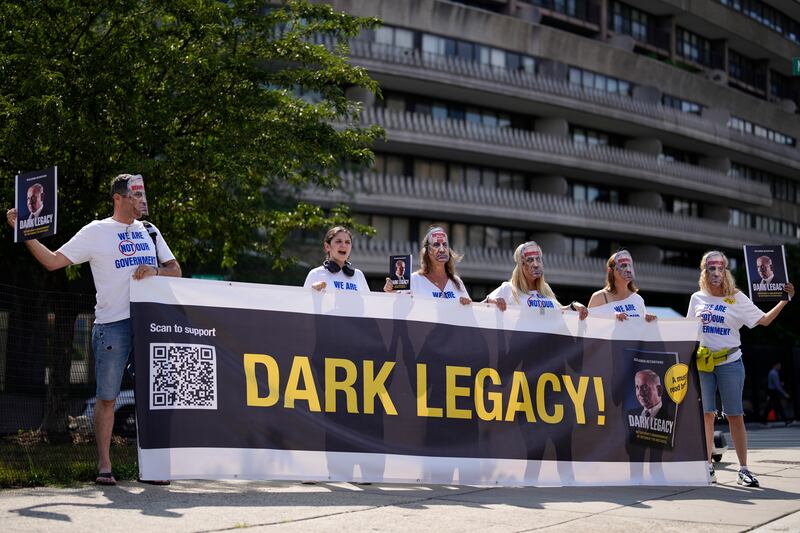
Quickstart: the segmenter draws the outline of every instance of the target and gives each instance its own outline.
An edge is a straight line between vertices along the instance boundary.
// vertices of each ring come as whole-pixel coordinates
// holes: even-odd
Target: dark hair
[[[112,179],[110,191],[112,198],[114,194],[119,194],[125,197],[129,192],[129,180],[135,176],[128,174],[121,174]]]
[[[323,240],[323,244],[328,244],[330,245],[335,236],[339,233],[342,232],[346,233],[352,241],[353,237],[352,232],[347,228],[343,226],[336,226],[329,229],[326,233]]]

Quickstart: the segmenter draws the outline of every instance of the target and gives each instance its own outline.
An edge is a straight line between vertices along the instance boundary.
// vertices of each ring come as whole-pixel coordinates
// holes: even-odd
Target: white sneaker
[[[743,468],[739,470],[737,478],[737,483],[744,486],[751,487],[760,487],[759,483],[755,475],[750,472],[747,468]]]
[[[713,463],[708,463],[708,471],[710,482],[711,483],[717,483],[717,477],[716,479],[715,469],[713,465]]]

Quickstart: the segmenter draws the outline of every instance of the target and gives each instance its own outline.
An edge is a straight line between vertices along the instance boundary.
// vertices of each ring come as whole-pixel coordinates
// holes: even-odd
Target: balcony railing
[[[448,183],[424,179],[371,173],[349,174],[343,175],[343,185],[340,191],[309,189],[304,194],[305,199],[324,205],[347,203],[352,207],[388,213],[405,213],[415,215],[428,215],[434,212],[444,215],[459,216],[489,224],[530,229],[586,228],[618,235],[633,235],[648,241],[653,239],[722,248],[738,249],[746,242],[797,242],[795,238],[748,229],[735,227],[722,222],[679,215],[638,207],[598,202],[575,202],[570,198],[535,192]]]
[[[699,116],[659,105],[640,101],[628,96],[586,88],[544,76],[471,62],[457,57],[425,53],[415,50],[354,39],[351,43],[351,56],[369,69],[380,70],[382,64],[391,64],[404,67],[404,74],[428,80],[432,71],[488,82],[495,86],[485,88],[506,94],[509,88],[518,88],[520,97],[561,105],[570,105],[563,99],[576,100],[602,108],[611,108],[629,113],[628,120],[639,122],[647,121],[648,127],[663,128],[668,125],[675,125],[707,134],[704,138],[707,142],[719,143],[723,139],[742,145],[738,149],[749,150],[752,146],[800,163],[800,150],[734,131]],[[474,82],[466,84],[474,87]]]
[[[578,257],[548,254],[544,249],[545,278],[558,291],[558,285],[601,288],[604,284],[606,268],[606,260],[602,258]],[[509,279],[514,266],[513,250],[478,248],[468,248],[464,251],[464,259],[457,267],[460,276],[466,281],[501,282]],[[652,291],[684,294],[688,295],[697,290],[698,271],[694,269],[647,263],[636,262],[637,284],[644,291]],[[415,256],[421,248],[418,242],[392,242],[375,239],[356,239],[354,243],[351,257],[354,264],[369,276],[386,277],[389,254],[410,253]]]
[[[435,119],[427,115],[373,108],[364,109],[361,119],[364,124],[378,124],[386,128],[388,140],[444,147],[492,155],[500,153],[504,156],[565,167],[576,167],[606,174],[645,180],[658,184],[701,193],[705,196],[727,198],[751,204],[768,206],[772,204],[771,192],[768,184],[728,176],[720,172],[679,162],[668,162],[648,154],[607,146],[576,144],[566,138],[509,128],[494,128],[452,119]]]

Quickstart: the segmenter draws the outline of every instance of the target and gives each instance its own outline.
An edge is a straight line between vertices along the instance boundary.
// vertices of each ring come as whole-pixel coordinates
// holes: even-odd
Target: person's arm
[[[26,246],[36,260],[41,264],[49,271],[53,271],[71,265],[72,263],[68,258],[61,253],[51,251],[37,240],[33,239],[34,240],[25,241]]]
[[[70,265],[73,262],[60,252],[53,252],[36,239],[25,241],[25,245],[36,260],[49,271],[53,271]],[[13,208],[7,211],[7,222],[12,228],[16,228],[17,209]]]
[[[606,303],[604,300],[602,293],[603,291],[601,290],[594,293],[591,297],[588,303],[588,308],[597,307]]]
[[[758,325],[766,326],[770,325],[779,314],[784,307],[788,304],[788,300],[781,300],[756,323]],[[784,287],[784,291],[788,293],[791,299],[793,298],[795,292],[793,284],[787,282]]]
[[[453,284],[457,286],[455,288],[462,287],[456,292],[460,293],[459,302],[463,305],[469,305],[473,302],[469,295],[463,282],[458,276],[454,276],[455,280],[458,280]]]
[[[578,312],[580,320],[585,320],[589,315],[588,308],[579,302],[574,301],[568,305],[561,306],[562,305],[558,304],[561,308],[562,311],[567,311],[569,310]]]
[[[500,311],[505,311],[507,308],[507,304],[506,300],[502,295],[506,286],[507,288],[506,282],[499,287],[494,290],[486,296],[482,303],[492,304],[497,306]]]
[[[495,304],[500,311],[505,311],[507,308],[507,304],[504,298],[500,297],[495,297],[495,298],[486,296],[488,297],[481,303]]]
[[[173,259],[166,262],[158,267],[154,267],[145,265],[140,265],[134,272],[132,276],[134,280],[140,280],[146,277],[154,276],[158,276],[181,277],[182,272],[177,260]]]

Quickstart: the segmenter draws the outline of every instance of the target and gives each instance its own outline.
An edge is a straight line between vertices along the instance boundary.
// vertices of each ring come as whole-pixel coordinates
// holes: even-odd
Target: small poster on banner
[[[57,228],[57,166],[46,169],[29,172],[17,175],[15,179],[15,207],[17,211],[17,220],[14,235],[14,241],[19,242],[51,236],[56,234]]]
[[[632,362],[628,380],[625,384],[627,389],[626,402],[627,415],[626,420],[629,431],[628,439],[632,443],[649,447],[670,449],[674,446],[675,426],[678,406],[686,395],[688,383],[688,365],[680,363],[676,352],[662,352],[626,349],[626,356],[631,358]]]
[[[148,206],[145,192],[144,181],[142,175],[136,175],[128,181],[128,186],[130,191],[133,192],[142,191],[142,198],[143,202],[142,207],[142,216],[145,217],[149,216]]]
[[[784,300],[789,300],[789,295],[783,289],[788,279],[784,249],[784,245],[744,245],[744,252],[748,283],[749,297],[754,302],[766,302]]]
[[[394,290],[410,290],[410,275],[412,271],[412,257],[409,253],[404,255],[391,255],[389,258],[389,274]]]

